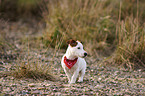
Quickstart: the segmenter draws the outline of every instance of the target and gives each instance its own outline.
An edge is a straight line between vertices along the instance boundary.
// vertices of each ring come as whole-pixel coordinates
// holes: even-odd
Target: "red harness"
[[[78,58],[73,59],[75,60],[70,60],[66,58],[66,55],[64,58],[64,62],[66,66],[67,66],[70,70],[72,66],[73,68],[73,66],[77,61]]]

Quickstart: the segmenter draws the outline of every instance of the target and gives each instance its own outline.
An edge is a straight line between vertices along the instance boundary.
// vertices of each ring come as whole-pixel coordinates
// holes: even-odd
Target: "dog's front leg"
[[[79,69],[75,70],[75,71],[71,79],[71,80],[70,84],[75,83],[79,73]]]
[[[70,73],[68,71],[67,72],[65,68],[64,70],[67,76],[69,81],[68,80],[69,84],[71,81],[71,77],[72,77]]]

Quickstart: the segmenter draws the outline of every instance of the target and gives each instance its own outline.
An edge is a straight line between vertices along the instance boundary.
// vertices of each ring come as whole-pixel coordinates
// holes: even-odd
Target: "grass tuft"
[[[42,72],[42,70],[40,71],[36,70],[32,70],[31,68],[24,67],[20,67],[19,70],[13,72],[12,75],[13,76],[17,78],[31,78],[37,80],[45,80],[56,81],[56,78],[51,74]]]
[[[16,65],[14,70],[12,71],[11,75],[17,78],[31,78],[37,80],[45,80],[56,81],[58,80],[57,76],[56,76],[52,74],[51,75],[51,71],[50,73],[51,69],[49,65],[45,63],[44,65],[44,61],[40,60],[37,58],[32,57],[31,59],[25,61],[21,60],[22,62],[17,61],[17,65]]]

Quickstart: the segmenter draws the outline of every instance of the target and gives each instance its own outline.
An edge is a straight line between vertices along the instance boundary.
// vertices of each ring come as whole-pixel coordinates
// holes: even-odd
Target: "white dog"
[[[67,42],[69,44],[66,52],[62,58],[62,59],[61,63],[64,70],[68,78],[70,84],[75,83],[77,78],[80,72],[80,76],[78,82],[83,82],[83,78],[85,74],[86,66],[86,62],[84,58],[85,57],[87,56],[87,52],[85,51],[84,51],[82,43],[81,43],[78,41],[72,40],[72,39]]]

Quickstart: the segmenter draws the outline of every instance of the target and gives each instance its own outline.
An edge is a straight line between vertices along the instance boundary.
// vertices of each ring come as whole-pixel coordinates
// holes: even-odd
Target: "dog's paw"
[[[71,82],[68,84],[75,84],[75,82]]]
[[[79,83],[83,82],[83,80],[78,80]]]

